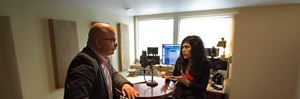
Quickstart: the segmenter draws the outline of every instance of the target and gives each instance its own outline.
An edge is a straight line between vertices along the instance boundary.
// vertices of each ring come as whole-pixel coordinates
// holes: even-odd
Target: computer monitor
[[[217,48],[204,48],[206,49],[207,57],[209,58],[211,65],[211,69],[216,70],[227,70],[227,58],[226,60],[222,60],[216,56],[219,56],[219,49]]]
[[[158,53],[158,47],[147,47],[147,52],[149,56],[149,54],[153,55],[157,55]]]
[[[163,44],[162,47],[162,64],[171,65],[175,65],[177,58],[179,57],[181,46],[180,44]]]
[[[207,57],[211,59],[216,57],[219,56],[219,48],[205,48],[207,56]]]
[[[148,53],[147,57],[150,59],[152,59],[153,64],[160,64],[160,58],[158,54],[158,47],[147,47],[147,53]]]

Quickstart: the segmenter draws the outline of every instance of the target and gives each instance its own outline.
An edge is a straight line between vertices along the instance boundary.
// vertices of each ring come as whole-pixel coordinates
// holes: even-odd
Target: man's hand
[[[126,83],[126,85],[125,83],[122,87],[122,93],[124,97],[127,93],[127,97],[130,99],[135,99],[135,98],[139,93],[130,85]]]

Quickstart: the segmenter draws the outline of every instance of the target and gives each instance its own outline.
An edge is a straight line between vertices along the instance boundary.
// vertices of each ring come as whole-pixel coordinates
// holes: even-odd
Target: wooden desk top
[[[223,82],[223,89],[221,90],[217,90],[211,87],[211,83],[209,81],[207,88],[208,93],[209,92],[221,94],[225,94],[226,92],[225,91],[227,87],[226,88],[227,84],[226,86],[227,82],[227,80],[226,78]]]
[[[150,99],[148,98],[154,99],[158,99],[169,96],[170,95],[174,92],[176,87],[175,86],[174,82],[165,82],[165,79],[160,77],[154,76],[153,78],[158,84],[157,86],[153,87],[147,86],[144,80],[144,76],[139,76],[135,77],[129,77],[125,78],[127,79],[135,85],[133,86],[139,93],[138,97],[135,98],[140,99]],[[151,80],[151,76],[146,76],[146,80]]]

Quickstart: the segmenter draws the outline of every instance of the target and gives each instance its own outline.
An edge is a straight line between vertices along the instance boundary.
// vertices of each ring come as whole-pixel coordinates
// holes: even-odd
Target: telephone
[[[214,83],[210,84],[212,85],[210,86],[217,90],[222,90],[223,89],[223,85],[224,77],[221,73],[215,73],[217,74],[213,75],[212,82]]]

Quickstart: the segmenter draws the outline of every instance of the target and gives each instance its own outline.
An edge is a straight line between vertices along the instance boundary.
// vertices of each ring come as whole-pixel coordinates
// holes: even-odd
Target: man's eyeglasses
[[[115,38],[101,38],[99,39],[108,40],[115,44],[117,43],[117,39]]]

